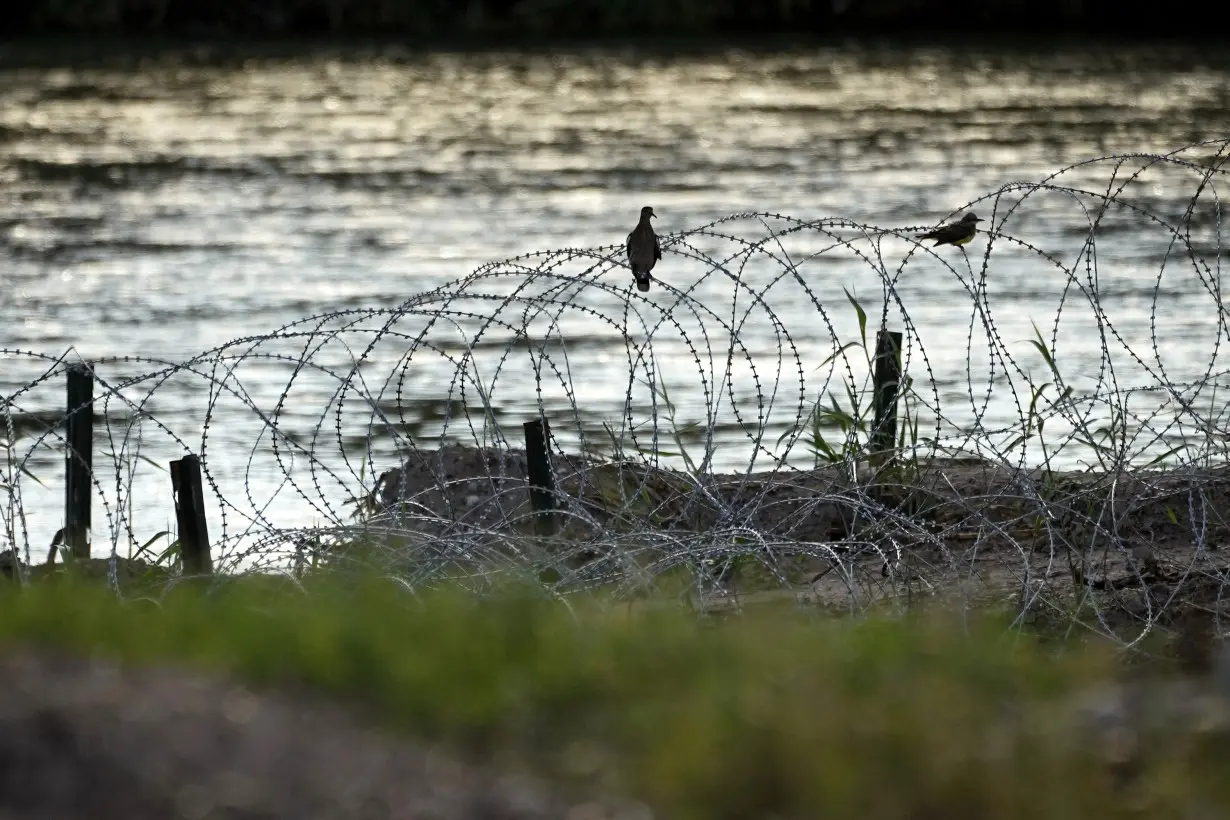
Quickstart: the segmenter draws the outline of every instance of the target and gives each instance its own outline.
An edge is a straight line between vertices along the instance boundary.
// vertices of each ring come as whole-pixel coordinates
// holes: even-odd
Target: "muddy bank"
[[[1230,470],[1224,467],[1124,473],[1026,470],[975,458],[923,460],[876,471],[863,463],[853,476],[844,467],[693,475],[636,462],[605,462],[554,454],[559,545],[585,545],[592,557],[607,547],[729,553],[756,557],[761,570],[744,571],[733,586],[747,593],[791,589],[814,601],[846,609],[899,595],[960,587],[972,596],[1016,595],[1021,602],[1086,589],[1132,618],[1155,618],[1178,601],[1223,608],[1221,588],[1230,578]],[[449,446],[412,453],[401,466],[384,472],[361,506],[365,522],[438,539],[477,533],[531,538],[535,533],[524,451]]]
[[[602,461],[555,453],[552,457],[556,504],[564,535],[578,539],[624,530],[671,530],[698,533],[741,527],[777,540],[820,544],[876,534],[877,529],[896,528],[899,538],[916,528],[915,539],[956,543],[972,539],[984,546],[1010,545],[1035,549],[1060,545],[1080,551],[1101,545],[1181,547],[1194,541],[1213,552],[1230,536],[1230,468],[1124,472],[1067,472],[1017,468],[977,458],[920,460],[877,469],[860,462],[853,471],[841,465],[804,470],[786,468],[734,474],[709,473],[694,475],[637,461]],[[413,451],[402,464],[381,474],[359,508],[367,520],[399,513],[409,528],[441,532],[493,529],[522,532],[534,531],[525,451],[447,445],[438,449]]]
[[[633,461],[600,462],[582,457],[556,454],[552,458],[558,516],[563,536],[571,538],[600,538],[615,532],[649,529],[682,532],[703,532],[732,527],[745,527],[799,541],[827,541],[849,532],[848,507],[834,501],[848,485],[837,471],[694,476]],[[362,506],[365,513],[379,515],[398,510],[413,519],[413,529],[439,532],[492,529],[523,533],[534,532],[525,452],[446,445],[440,449],[414,451],[401,466],[382,473]]]

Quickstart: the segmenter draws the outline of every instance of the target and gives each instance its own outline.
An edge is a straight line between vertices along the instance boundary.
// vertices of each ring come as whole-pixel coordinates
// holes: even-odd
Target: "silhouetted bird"
[[[976,223],[983,221],[971,212],[966,214],[959,220],[942,226],[922,234],[916,234],[914,238],[935,240],[933,247],[948,244],[960,246],[966,244],[973,239],[977,231]]]
[[[639,223],[627,237],[626,248],[628,260],[639,291],[649,291],[651,280],[650,272],[661,257],[660,243],[650,223],[650,219],[655,217],[652,207],[646,206],[641,209]]]

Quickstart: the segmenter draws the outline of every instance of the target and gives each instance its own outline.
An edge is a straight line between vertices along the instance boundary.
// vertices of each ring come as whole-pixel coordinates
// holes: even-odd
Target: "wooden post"
[[[91,365],[83,362],[67,367],[67,394],[65,428],[66,450],[65,513],[64,544],[74,558],[88,559],[90,554],[89,533],[91,522],[92,480],[92,453],[94,373]]]
[[[191,454],[170,463],[170,468],[174,497],[182,566],[184,575],[212,575],[212,564],[203,495],[199,458]]]
[[[555,500],[555,484],[550,462],[548,444],[550,436],[549,424],[546,418],[524,423],[528,476],[530,487],[530,501],[534,516],[536,532],[540,535],[554,535],[556,531]]]
[[[874,426],[872,431],[870,461],[876,467],[892,462],[895,458],[897,438],[897,405],[902,375],[901,348],[903,336],[900,332],[880,330],[877,337],[873,383]]]

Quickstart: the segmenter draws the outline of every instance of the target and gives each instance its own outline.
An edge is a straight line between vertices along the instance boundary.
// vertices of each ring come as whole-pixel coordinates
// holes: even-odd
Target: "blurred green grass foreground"
[[[1230,816],[1230,735],[1225,722],[1164,720],[1147,727],[1132,715],[1101,729],[1070,706],[1128,678],[1138,682],[1153,672],[1120,664],[1115,646],[1048,639],[1009,629],[1005,620],[940,612],[903,618],[821,619],[791,612],[757,613],[706,626],[682,610],[565,603],[514,590],[479,598],[453,589],[412,596],[392,582],[315,579],[304,585],[241,577],[205,590],[182,585],[158,599],[121,600],[101,586],[69,581],[0,589],[0,637],[7,653],[31,647],[111,657],[134,664],[171,662],[225,672],[258,687],[307,687],[355,704],[408,736],[443,743],[465,758],[537,772],[568,788],[634,796],[665,818],[1085,818],[1209,818]]]

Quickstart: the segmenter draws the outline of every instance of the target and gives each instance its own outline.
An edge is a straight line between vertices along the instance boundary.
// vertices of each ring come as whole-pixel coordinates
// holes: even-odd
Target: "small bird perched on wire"
[[[655,217],[652,207],[646,206],[641,209],[639,222],[627,237],[626,246],[628,261],[639,291],[649,292],[651,280],[650,272],[661,257],[660,243],[650,223],[650,219]]]
[[[919,239],[935,239],[933,247],[947,244],[961,246],[971,241],[977,233],[977,223],[983,221],[972,212],[968,212],[959,220],[939,227],[925,233],[914,235]]]

